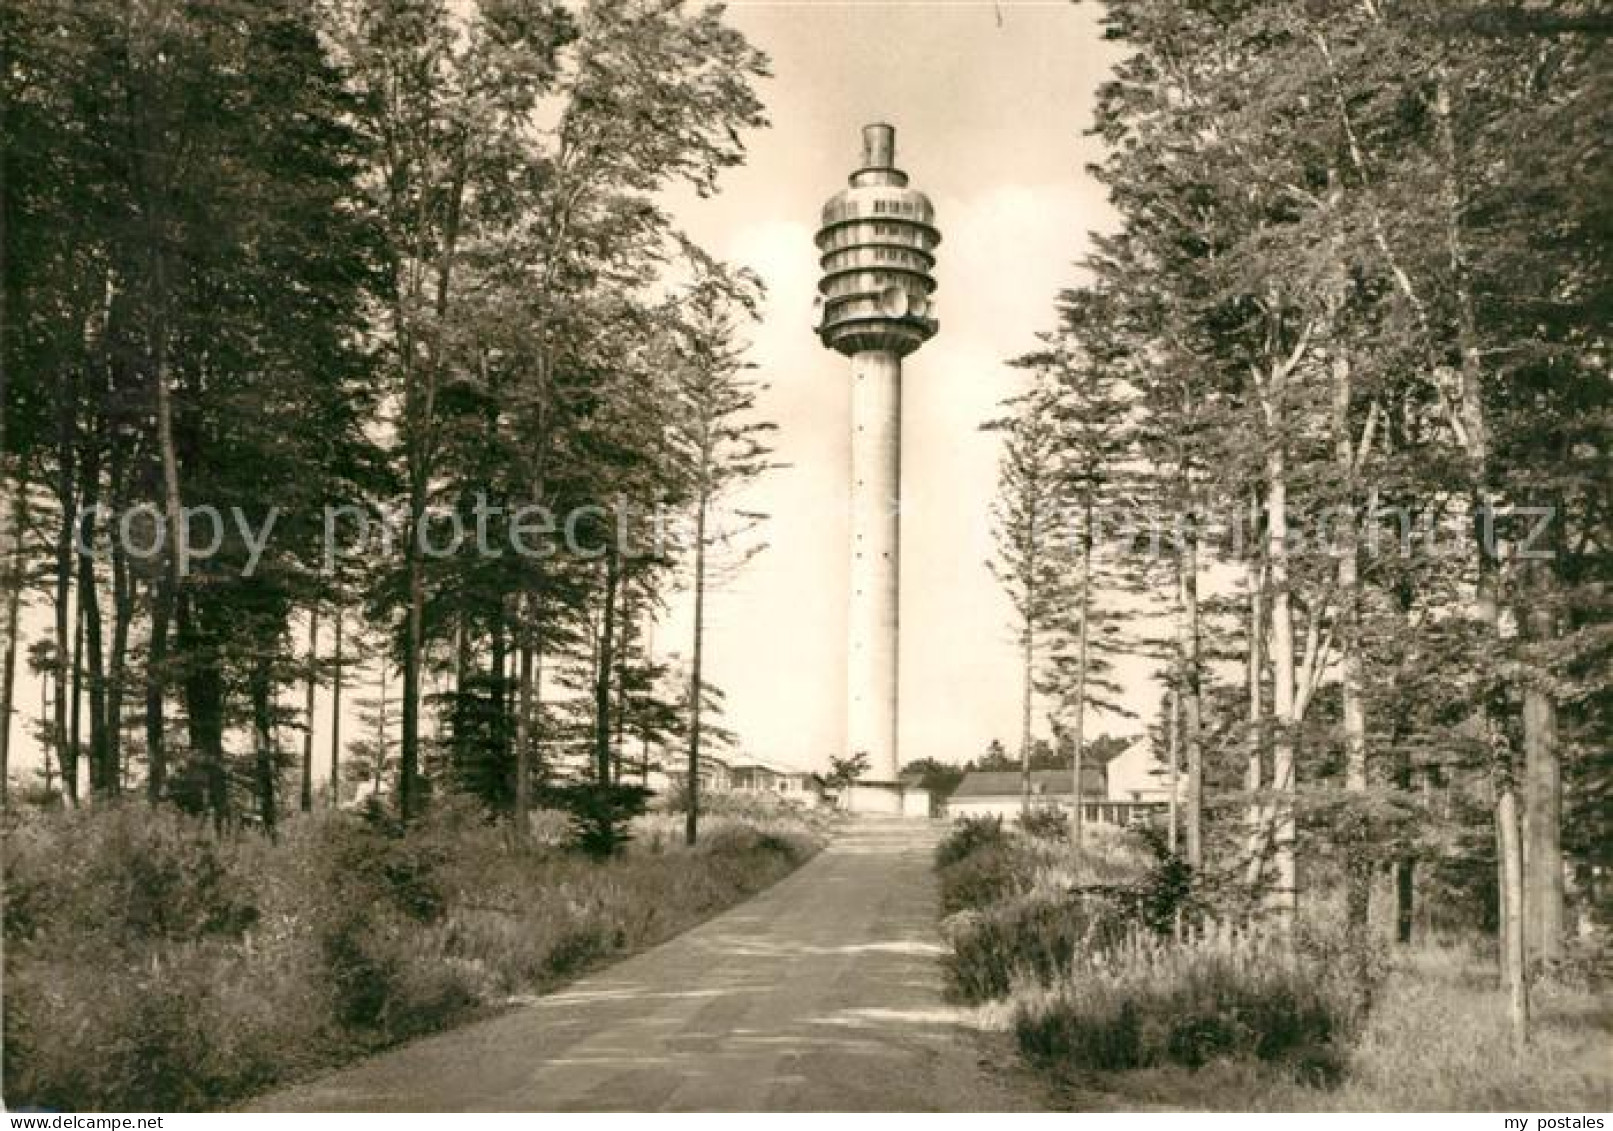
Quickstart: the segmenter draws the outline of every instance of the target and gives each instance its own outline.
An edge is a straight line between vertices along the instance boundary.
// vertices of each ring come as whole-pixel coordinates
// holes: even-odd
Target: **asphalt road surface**
[[[1017,1070],[1002,1037],[974,1032],[942,1000],[937,958],[936,887],[930,860],[940,830],[930,822],[869,820],[851,825],[817,858],[761,895],[650,951],[485,1021],[420,1040],[327,1076],[257,1099],[255,1110],[425,1110],[429,1111],[664,1110],[824,1111],[829,1110],[1021,1110],[1039,1106],[1037,1086]]]

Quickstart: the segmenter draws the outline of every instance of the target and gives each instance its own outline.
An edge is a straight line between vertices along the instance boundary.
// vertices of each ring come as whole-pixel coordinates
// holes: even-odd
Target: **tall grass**
[[[1005,997],[1016,984],[1047,985],[1063,974],[1079,953],[1104,947],[1125,934],[1133,917],[1130,893],[1146,875],[1146,861],[1133,847],[1114,837],[1095,836],[1080,854],[1049,824],[1050,836],[1005,828],[999,819],[963,820],[937,848],[944,935],[950,945],[941,962],[950,994],[970,1004]]]
[[[1015,1028],[1022,1050],[1043,1063],[1066,1061],[1101,1070],[1137,1069],[1172,1064],[1195,1068],[1221,1060],[1248,1060],[1287,1066],[1301,1079],[1328,1083],[1340,1077],[1348,1045],[1369,1000],[1353,971],[1328,962],[1316,948],[1288,939],[1255,933],[1216,931],[1182,941],[1161,939],[1135,931],[1121,944],[1082,951],[1052,988],[1024,993],[1017,1001]]]
[[[781,816],[762,829],[735,820],[711,822],[693,850],[647,817],[625,856],[595,862],[553,846],[513,852],[507,829],[448,803],[407,837],[344,815],[291,820],[276,843],[253,835],[219,841],[202,823],[140,805],[10,818],[4,830],[5,878],[4,1086],[6,1103],[72,1110],[191,1110],[224,1106],[271,1084],[455,1022],[667,937],[771,883],[809,857],[818,843],[811,827]]]
[[[1164,914],[1175,882],[1170,863],[1122,841],[1098,842],[1077,861],[1066,846],[999,825],[961,829],[937,854],[950,947],[942,962],[954,995],[971,1002],[998,1002],[989,1014],[1008,1020],[1026,1057],[1050,1075],[1105,1094],[1111,1104],[1243,1110],[1376,1110],[1603,1111],[1613,1108],[1613,1072],[1607,1052],[1613,1033],[1613,1001],[1587,962],[1576,984],[1546,981],[1534,987],[1534,1042],[1520,1057],[1511,1048],[1504,996],[1496,984],[1494,956],[1488,949],[1445,943],[1391,953],[1342,929],[1342,901],[1324,889],[1307,901],[1306,915],[1291,936],[1202,926],[1217,921],[1189,901],[1182,916]]]
[[[1496,984],[1493,956],[1460,945],[1432,944],[1407,953],[1383,986],[1348,1058],[1344,1085],[1327,1094],[1293,1091],[1274,1096],[1277,1104],[1342,1110],[1513,1111],[1564,1111],[1581,1114],[1613,1111],[1613,995],[1592,985],[1539,981],[1532,990],[1533,1038],[1521,1056],[1513,1051],[1505,995]]]
[[[1380,972],[1369,954],[1352,952],[1336,935],[1308,934],[1298,940],[1219,930],[1179,940],[1180,924],[1205,920],[1175,913],[1189,893],[1179,863],[1154,845],[1120,836],[1093,837],[1079,853],[1057,836],[1037,835],[1035,824],[1017,830],[977,823],[961,826],[937,853],[949,951],[941,962],[953,995],[967,1002],[1007,1001],[1022,1051],[1043,1064],[1071,1063],[1094,1069],[1121,1070],[1172,1064],[1195,1068],[1219,1059],[1281,1064],[1303,1079],[1335,1079]]]

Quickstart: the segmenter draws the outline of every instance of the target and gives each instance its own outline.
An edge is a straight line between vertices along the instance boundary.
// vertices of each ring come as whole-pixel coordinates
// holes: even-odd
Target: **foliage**
[[[846,757],[831,756],[829,773],[825,776],[825,782],[830,788],[840,790],[848,789],[868,772],[870,765],[869,754],[863,750]]]
[[[568,813],[571,821],[573,845],[589,857],[602,858],[616,855],[629,840],[629,824],[646,811],[653,792],[643,786],[618,782],[608,783],[583,781],[550,788],[549,792],[555,805]]]
[[[927,757],[905,763],[901,768],[901,777],[916,776],[919,786],[931,794],[935,800],[944,801],[954,792],[966,772],[963,768]]]
[[[1271,937],[1216,934],[1186,942],[1153,942],[1135,934],[1123,945],[1082,954],[1054,989],[1027,996],[1019,1004],[1014,1023],[1021,1047],[1034,1058],[1067,1061],[1096,1069],[1118,1070],[1177,1064],[1195,1069],[1213,1061],[1246,1059],[1284,1064],[1299,1078],[1319,1082],[1333,1081],[1342,1072],[1350,1040],[1364,1015],[1359,987],[1340,979],[1324,960]]]
[[[1034,806],[1019,813],[1015,819],[1016,826],[1028,836],[1051,841],[1068,841],[1070,830],[1070,819],[1059,807],[1050,805]]]
[[[944,868],[971,855],[983,846],[999,843],[1005,835],[1000,816],[986,815],[977,817],[964,817],[955,822],[953,827],[937,846],[935,858],[937,867]]]
[[[1017,895],[1002,896],[976,910],[966,910],[945,920],[945,935],[949,949],[941,961],[949,993],[966,1003],[978,1003],[1007,997],[1016,987],[1052,984],[1065,974],[1078,954],[1104,950],[1116,939],[1123,936],[1128,926],[1127,908],[1113,901],[1041,885]]]
[[[6,334],[0,336],[0,507],[27,513],[26,533],[3,565],[47,597],[50,639],[6,646],[7,684],[30,652],[63,705],[75,680],[88,710],[54,709],[41,734],[74,801],[84,752],[98,797],[136,788],[226,825],[247,817],[269,829],[287,807],[285,734],[305,721],[282,705],[287,684],[329,681],[335,667],[296,643],[330,605],[346,618],[356,659],[398,672],[400,684],[354,751],[389,804],[417,817],[430,796],[459,791],[512,814],[571,724],[586,730],[596,755],[619,763],[625,742],[661,743],[677,728],[643,629],[675,588],[691,547],[674,539],[630,557],[652,541],[631,523],[764,469],[743,345],[722,320],[721,298],[753,307],[760,286],[711,259],[675,228],[662,196],[680,189],[707,195],[744,156],[744,134],[766,124],[754,87],[767,63],[714,5],[536,0],[207,4],[47,0],[7,14],[3,103]],[[515,530],[514,509],[564,515],[605,498],[622,510],[566,531],[606,549],[611,570]],[[137,558],[113,535],[133,507],[168,520],[166,549]],[[224,521],[215,550],[186,558],[172,532],[191,508],[212,508]],[[478,535],[425,563],[421,532],[446,518]],[[383,510],[402,527],[353,552]],[[85,621],[83,646],[72,649],[69,607]],[[538,685],[538,655],[549,670],[582,676]],[[97,552],[72,554],[74,534]]]
[[[475,807],[447,800],[405,834],[395,820],[332,814],[287,821],[275,843],[253,834],[220,840],[194,819],[134,805],[8,818],[4,829],[5,911],[4,1071],[7,1103],[67,1110],[193,1110],[222,1108],[271,1085],[459,1021],[516,995],[541,991],[624,952],[652,945],[773,882],[816,851],[817,832],[783,814],[756,828],[728,818],[715,820],[698,850],[648,830],[628,851],[600,861],[564,849],[513,851],[508,826]],[[160,912],[134,897],[146,887],[163,896]]]

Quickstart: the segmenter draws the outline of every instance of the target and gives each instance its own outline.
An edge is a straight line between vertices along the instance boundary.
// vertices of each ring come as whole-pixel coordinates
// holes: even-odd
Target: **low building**
[[[735,758],[728,767],[728,789],[735,794],[767,795],[778,799],[811,805],[818,803],[822,792],[822,781],[816,774],[795,768],[754,758]]]
[[[727,795],[814,806],[821,803],[823,783],[815,773],[742,755],[701,755],[700,790],[704,796]],[[681,792],[688,771],[680,763],[650,769],[644,782],[661,797],[669,797]]]
[[[1025,804],[1021,771],[972,771],[966,774],[946,803],[946,813],[950,818],[992,816],[1012,818],[1020,814]],[[1073,792],[1072,772],[1067,769],[1031,772],[1029,803],[1031,807],[1058,808],[1067,813],[1071,807]],[[1082,802],[1089,804],[1103,804],[1106,798],[1104,767],[1096,765],[1083,766],[1082,785]]]
[[[698,779],[699,789],[702,794],[727,793],[732,787],[733,779],[730,762],[725,758],[710,754],[701,753]],[[665,765],[650,767],[643,777],[643,783],[657,795],[666,798],[682,791],[687,777],[687,764],[681,761]]]
[[[1084,765],[1082,784],[1082,822],[1091,825],[1127,826],[1154,820],[1168,809],[1170,792],[1167,769],[1159,763],[1148,740],[1142,738],[1104,765]],[[1014,819],[1025,809],[1021,772],[1017,771],[967,773],[945,806],[950,818],[992,816]],[[1072,806],[1072,775],[1070,770],[1032,771],[1029,802],[1030,808],[1055,808],[1068,815]]]

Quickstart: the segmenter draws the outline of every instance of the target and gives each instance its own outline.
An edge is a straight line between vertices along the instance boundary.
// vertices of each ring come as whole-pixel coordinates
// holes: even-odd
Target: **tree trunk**
[[[1415,905],[1415,861],[1409,857],[1396,860],[1393,873],[1395,888],[1395,940],[1404,946],[1412,942]]]
[[[263,829],[272,836],[276,833],[278,813],[278,769],[272,723],[272,689],[269,658],[260,642],[260,654],[254,658],[252,672],[249,680],[254,742],[254,778],[260,818]]]
[[[1197,585],[1198,568],[1196,514],[1186,515],[1186,528],[1178,556],[1178,625],[1179,673],[1177,684],[1180,689],[1187,763],[1187,794],[1184,818],[1184,835],[1187,863],[1196,873],[1203,864],[1202,827],[1203,762],[1201,688],[1202,684],[1201,639]]]
[[[55,637],[55,662],[52,674],[55,688],[52,739],[62,777],[64,800],[76,805],[76,764],[70,744],[68,712],[71,694],[71,668],[76,638],[76,624],[71,608],[73,536],[76,510],[73,477],[73,456],[71,412],[65,399],[67,394],[64,381],[63,406],[59,409],[58,478],[56,490],[60,512],[55,551],[55,581],[53,602]]]
[[[46,729],[52,716],[52,703],[50,693],[53,685],[51,680],[43,677],[39,680],[40,696],[40,712],[38,721],[42,732]],[[51,795],[54,779],[52,744],[45,742],[42,751],[42,772],[44,791],[47,798]]]
[[[1557,730],[1557,704],[1551,688],[1538,676],[1529,680],[1523,692],[1524,798],[1524,915],[1527,931],[1527,950],[1533,962],[1551,963],[1561,959],[1564,933],[1564,887],[1560,836],[1561,814],[1561,774]],[[1551,603],[1555,595],[1547,562],[1534,563],[1532,604],[1525,618],[1535,647],[1547,646],[1556,636],[1556,619]]]
[[[1265,782],[1264,762],[1265,742],[1265,706],[1263,690],[1264,658],[1266,572],[1263,564],[1256,564],[1250,569],[1249,590],[1249,613],[1247,642],[1248,742],[1244,787],[1249,799],[1245,820],[1248,884],[1253,889],[1262,884],[1265,862],[1265,807],[1259,798]]]
[[[1358,526],[1355,513],[1356,454],[1350,415],[1353,396],[1353,376],[1349,360],[1341,355],[1333,359],[1333,421],[1336,469],[1345,502],[1337,509],[1342,519],[1336,569],[1337,600],[1336,627],[1342,707],[1342,729],[1345,757],[1345,790],[1356,795],[1365,794],[1368,788],[1368,753],[1364,676],[1360,637],[1360,592]],[[1350,931],[1365,932],[1369,922],[1374,859],[1372,845],[1361,841],[1346,863],[1346,916]]]
[[[1091,563],[1093,540],[1091,530],[1093,503],[1090,491],[1084,501],[1084,508],[1078,579],[1078,617],[1076,689],[1072,732],[1072,844],[1078,857],[1084,850],[1083,794],[1082,785],[1084,754],[1084,726],[1088,676]]]
[[[384,656],[378,666],[378,695],[379,703],[376,721],[376,746],[377,754],[372,776],[372,797],[379,800],[384,782],[387,756],[388,739],[387,730],[387,677],[386,664]]]
[[[1528,971],[1523,899],[1523,852],[1515,787],[1510,775],[1502,772],[1496,775],[1496,800],[1495,805],[1501,896],[1502,982],[1507,992],[1512,1038],[1515,1051],[1521,1051],[1529,1038]]]
[[[339,604],[334,607],[334,631],[332,665],[332,708],[329,787],[330,791],[330,807],[339,807],[341,799],[340,777],[341,755],[340,739],[341,731],[343,676],[343,609]]]
[[[1028,812],[1031,796],[1031,770],[1034,662],[1034,632],[1031,605],[1032,598],[1028,590],[1022,637],[1022,687],[1020,753],[1021,791],[1021,814]],[[1079,791],[1077,785],[1077,801],[1079,801]]]
[[[1271,904],[1280,928],[1290,928],[1297,910],[1296,831],[1293,803],[1295,782],[1296,684],[1287,541],[1286,486],[1286,461],[1279,429],[1283,426],[1279,420],[1268,433],[1266,463],[1267,493],[1267,559],[1270,575],[1271,658],[1273,674],[1273,713],[1274,717],[1271,819],[1271,837],[1273,870]]]
[[[82,751],[81,734],[84,672],[83,653],[85,635],[84,604],[81,593],[75,593],[73,612],[73,639],[70,688],[71,692],[70,719],[68,746],[70,752],[71,780],[69,784],[64,772],[64,783],[70,786],[67,792],[68,799],[75,807],[79,802],[79,772]]]
[[[690,682],[690,720],[686,796],[685,841],[692,846],[696,842],[698,829],[700,748],[701,744],[702,682],[705,586],[707,509],[709,502],[709,489],[706,480],[709,465],[705,451],[702,456],[700,494],[697,506],[695,549],[694,594],[694,622]]]
[[[1173,685],[1167,693],[1167,746],[1169,791],[1168,812],[1167,847],[1172,856],[1177,855],[1179,845],[1180,797],[1180,691]]]
[[[1441,203],[1445,225],[1446,249],[1455,298],[1456,334],[1460,360],[1460,395],[1452,424],[1468,456],[1475,509],[1478,574],[1475,598],[1476,615],[1500,648],[1499,563],[1496,555],[1489,423],[1482,388],[1483,371],[1476,317],[1461,229],[1464,205],[1447,72],[1443,66],[1436,68],[1433,114],[1441,164]],[[1497,694],[1484,695],[1485,730],[1491,736],[1502,910],[1501,949],[1504,980],[1509,988],[1509,1009],[1514,1047],[1520,1049],[1529,1041],[1528,964],[1524,927],[1523,850],[1517,807],[1514,758]]]
[[[0,808],[4,808],[8,801],[9,753],[19,648],[21,594],[24,586],[26,559],[24,542],[27,485],[25,477],[19,475],[11,506],[10,541],[7,551],[5,595],[5,650],[3,671],[0,675]]]
[[[166,536],[165,574],[161,583],[153,587],[157,597],[153,612],[146,687],[146,728],[148,748],[148,793],[153,802],[161,798],[166,780],[166,760],[164,714],[164,666],[167,656],[169,623],[178,611],[184,593],[181,552],[183,534],[182,505],[177,450],[174,433],[172,399],[169,384],[167,341],[159,303],[154,349],[153,382],[164,489]],[[156,287],[159,297],[164,293],[161,254],[156,255]]]
[[[612,743],[613,779],[622,782],[626,760],[625,741],[629,709],[627,688],[628,672],[634,640],[635,621],[633,613],[631,580],[625,573],[620,585],[619,620],[619,644],[616,650],[615,681],[615,695],[613,711]]]
[[[518,846],[524,847],[530,839],[530,799],[533,678],[533,649],[530,638],[532,629],[527,617],[523,617],[518,662],[518,699],[516,712],[515,775],[513,794],[513,827]],[[523,601],[530,608],[530,598]]]
[[[123,710],[127,684],[129,636],[134,616],[136,597],[127,559],[117,537],[112,538],[112,599],[113,621],[106,705],[109,771],[113,792],[121,793],[125,788],[127,761],[124,755]]]
[[[91,792],[98,798],[111,798],[119,792],[116,773],[110,757],[103,644],[103,629],[94,559],[91,554],[80,554],[79,559],[78,600],[83,643],[88,655],[88,688],[90,735],[89,759]],[[86,474],[86,512],[93,508],[97,501],[92,466]],[[94,532],[87,512],[84,518],[85,535],[82,540],[85,545],[91,545]]]
[[[300,782],[300,810],[304,813],[312,812],[313,805],[313,778],[314,722],[317,679],[319,620],[317,606],[311,605],[309,613],[308,663],[306,676],[304,714],[305,728],[303,737]]]
[[[614,658],[617,590],[620,582],[620,565],[619,550],[612,544],[605,554],[604,590],[601,604],[602,616],[594,690],[594,768],[596,779],[601,785],[611,783],[611,685],[614,674]]]
[[[1371,936],[1390,944],[1408,944],[1412,937],[1414,902],[1415,858],[1403,848],[1394,857],[1378,864],[1374,870],[1368,910]],[[1376,773],[1369,776],[1369,780],[1392,788],[1403,798],[1412,791],[1412,769],[1410,757],[1404,745],[1404,735],[1400,718],[1398,714],[1387,719],[1387,732]],[[1412,596],[1402,588],[1398,596],[1402,617],[1410,612]]]
[[[224,739],[225,690],[217,641],[209,618],[212,611],[200,600],[193,600],[190,594],[182,594],[176,609],[177,641],[184,660],[183,684],[191,748],[199,760],[205,807],[211,812],[216,829],[222,829],[231,814],[228,773],[225,762]]]
[[[406,823],[418,814],[422,802],[419,764],[421,670],[423,658],[425,597],[422,537],[428,489],[435,451],[435,405],[451,291],[450,286],[457,249],[467,169],[467,155],[463,133],[456,152],[446,199],[446,213],[435,272],[434,319],[422,387],[415,386],[420,377],[409,364],[407,410],[410,499],[410,539],[406,551],[408,567],[408,609],[402,696],[402,741],[399,772],[399,812]]]
[[[489,695],[493,728],[489,738],[491,745],[489,753],[498,772],[511,788],[511,800],[513,805],[513,781],[503,775],[513,775],[512,734],[508,712],[510,700],[506,683],[508,652],[504,597],[500,595],[494,601],[491,630]]]
[[[154,581],[150,588],[151,620],[145,669],[144,705],[147,758],[147,793],[149,801],[156,803],[162,799],[166,791],[167,769],[165,730],[165,675],[169,634],[174,602],[174,591],[171,578],[165,576]]]
[[[408,558],[408,607],[402,678],[402,728],[398,785],[399,815],[407,823],[418,813],[418,773],[420,672],[423,643],[424,593],[423,563],[417,545],[424,516],[424,486],[422,481],[411,492],[411,511],[416,517],[411,530]]]

